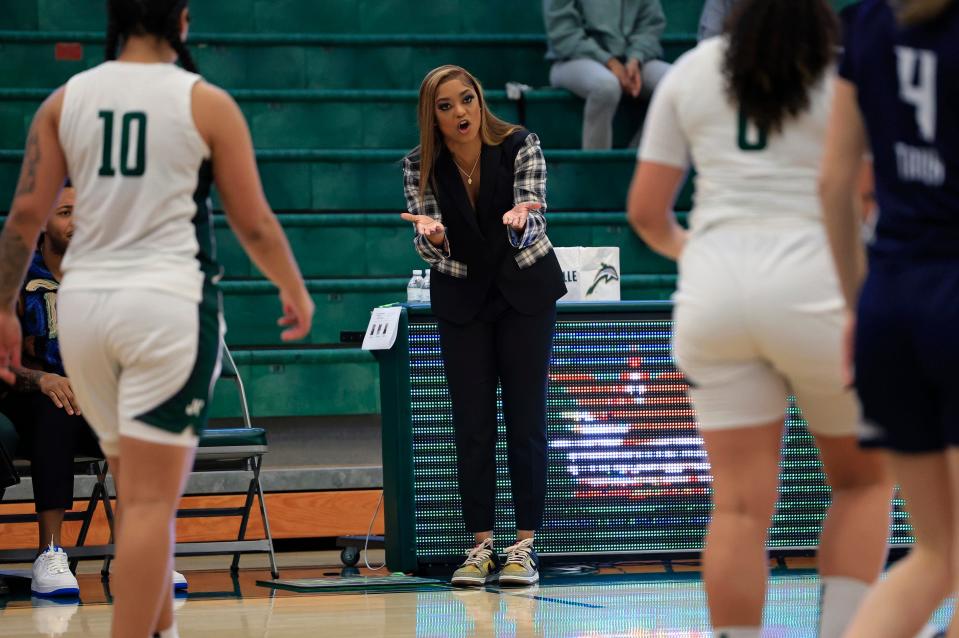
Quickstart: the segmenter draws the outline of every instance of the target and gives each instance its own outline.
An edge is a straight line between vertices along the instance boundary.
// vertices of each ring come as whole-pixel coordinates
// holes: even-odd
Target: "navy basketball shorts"
[[[859,301],[855,347],[856,384],[862,405],[865,423],[861,438],[864,446],[885,448],[902,453],[938,452],[959,444],[959,260],[913,261],[875,259],[870,260],[869,273]]]

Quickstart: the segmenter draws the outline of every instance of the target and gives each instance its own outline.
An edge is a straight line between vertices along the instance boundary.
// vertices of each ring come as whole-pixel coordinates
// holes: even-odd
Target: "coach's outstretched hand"
[[[515,205],[514,208],[504,214],[503,219],[503,223],[511,228],[515,231],[521,231],[525,228],[530,210],[538,210],[543,206],[537,202],[528,202]]]
[[[413,223],[416,232],[428,236],[433,236],[445,233],[445,228],[441,222],[427,215],[416,215],[406,212],[400,214],[403,220]]]
[[[0,310],[0,380],[12,385],[16,382],[16,376],[11,369],[21,367],[21,351],[22,343],[21,324],[13,309]]]
[[[419,234],[426,236],[429,241],[435,245],[441,245],[445,239],[445,228],[441,222],[427,215],[416,215],[406,212],[400,214],[403,220],[410,222],[414,225],[415,231]]]

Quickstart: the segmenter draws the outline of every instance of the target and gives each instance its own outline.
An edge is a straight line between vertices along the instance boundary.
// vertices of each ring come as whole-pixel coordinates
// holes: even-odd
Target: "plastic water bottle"
[[[407,301],[410,303],[420,303],[422,298],[422,288],[424,283],[422,270],[413,270],[413,275],[410,280],[407,287]]]
[[[421,290],[421,301],[425,303],[431,303],[430,292],[430,276],[431,270],[426,268],[423,284]]]

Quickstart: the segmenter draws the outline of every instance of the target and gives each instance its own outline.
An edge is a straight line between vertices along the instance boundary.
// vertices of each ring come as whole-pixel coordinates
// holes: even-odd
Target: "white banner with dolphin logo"
[[[556,247],[555,251],[563,272],[568,292],[560,301],[582,302],[587,301],[617,301],[621,300],[620,277],[620,249],[616,247]]]

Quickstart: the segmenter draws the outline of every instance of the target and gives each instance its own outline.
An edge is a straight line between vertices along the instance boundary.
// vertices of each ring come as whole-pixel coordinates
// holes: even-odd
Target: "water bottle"
[[[431,270],[426,268],[425,276],[421,290],[421,301],[425,303],[431,303],[430,292],[430,276]]]
[[[410,280],[407,287],[407,299],[408,303],[420,303],[422,298],[423,276],[422,270],[413,270],[413,275]]]

